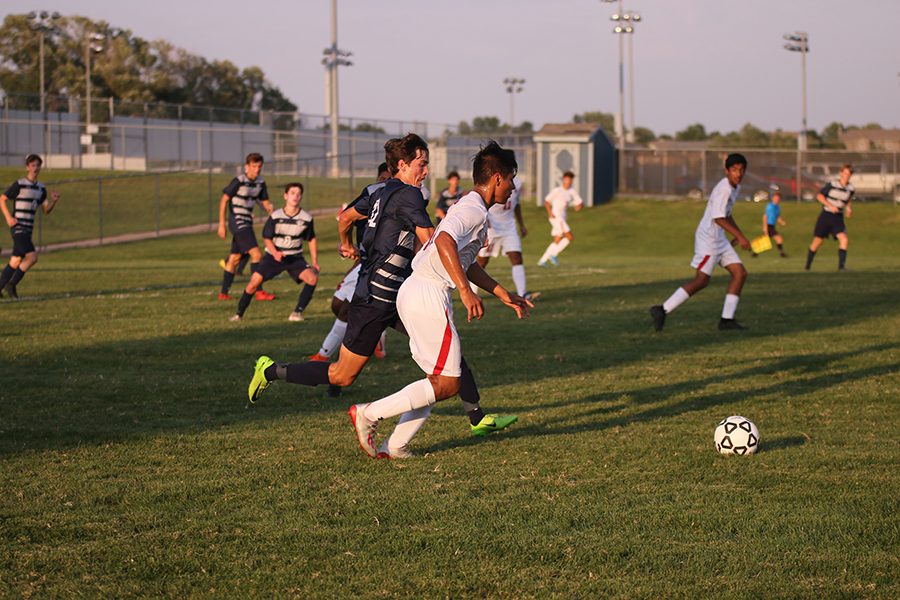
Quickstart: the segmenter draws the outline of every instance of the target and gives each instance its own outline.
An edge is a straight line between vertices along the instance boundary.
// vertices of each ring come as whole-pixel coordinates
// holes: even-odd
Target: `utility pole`
[[[44,136],[44,159],[47,160],[47,156],[50,150],[49,137],[49,127],[47,123],[47,111],[45,77],[45,53],[44,48],[45,34],[49,32],[55,32],[56,28],[53,22],[61,18],[60,13],[55,11],[51,13],[43,10],[39,12],[33,11],[28,14],[28,18],[31,23],[31,28],[39,32],[39,63],[40,97],[40,109],[41,117],[44,122],[45,135]]]
[[[331,142],[329,155],[330,171],[330,177],[338,177],[340,171],[339,158],[338,74],[337,67],[342,66],[350,66],[354,63],[346,59],[353,53],[338,49],[337,40],[337,0],[331,0],[331,46],[323,50],[322,64],[326,67],[326,80],[328,89],[326,93],[330,123]]]
[[[784,44],[785,49],[792,52],[799,52],[801,56],[802,114],[802,128],[798,136],[798,143],[796,175],[796,195],[798,203],[802,198],[802,193],[801,186],[802,178],[801,174],[802,166],[802,153],[807,151],[808,146],[807,101],[806,55],[809,51],[808,34],[805,32],[796,32],[792,34],[786,34],[782,37],[789,43]]]
[[[515,126],[514,99],[515,94],[523,92],[523,87],[526,82],[526,79],[514,78],[506,78],[502,81],[506,87],[506,91],[510,96],[510,117],[509,119],[510,133],[512,133]]]

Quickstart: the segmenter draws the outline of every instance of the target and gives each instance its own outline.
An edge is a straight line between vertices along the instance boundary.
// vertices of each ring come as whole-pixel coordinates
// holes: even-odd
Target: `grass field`
[[[421,377],[401,337],[389,335],[387,360],[374,362],[340,399],[328,399],[324,389],[275,384],[253,408],[246,408],[246,385],[258,353],[294,360],[314,352],[331,324],[328,297],[346,265],[325,250],[320,288],[303,323],[286,322],[298,288],[282,278],[267,285],[280,299],[251,305],[243,324],[226,322],[235,306],[214,300],[220,274],[215,264],[226,246],[211,234],[47,254],[20,285],[21,301],[0,300],[0,595],[7,597],[162,596],[621,598],[650,597],[899,597],[900,593],[900,443],[894,427],[900,422],[900,210],[888,205],[859,205],[850,224],[849,272],[836,273],[836,244],[825,244],[810,274],[801,269],[817,209],[785,203],[788,260],[771,253],[745,261],[751,274],[737,314],[749,332],[716,331],[726,278],[720,270],[710,287],[670,316],[664,333],[654,334],[647,311],[691,275],[692,233],[704,205],[693,202],[619,202],[571,215],[576,238],[555,269],[533,266],[549,239],[541,210],[528,207],[525,250],[530,288],[544,293],[530,321],[516,322],[509,310],[489,301],[484,321],[458,325],[487,410],[521,415],[514,428],[487,438],[472,438],[457,399],[441,403],[414,443],[418,457],[405,461],[369,461],[359,450],[345,413],[348,405],[377,398]],[[731,413],[749,416],[761,429],[762,451],[753,457],[722,457],[713,450],[713,428]],[[735,217],[752,235],[758,230],[762,206],[740,203]],[[334,228],[319,221],[321,247],[335,246]],[[509,282],[509,263],[495,260],[488,269]]]

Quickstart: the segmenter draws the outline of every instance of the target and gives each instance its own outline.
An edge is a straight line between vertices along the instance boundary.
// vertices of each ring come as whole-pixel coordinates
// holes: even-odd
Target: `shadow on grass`
[[[767,453],[804,445],[809,441],[809,438],[798,435],[793,436],[782,436],[769,440],[763,439],[760,444],[760,452]]]
[[[246,411],[246,388],[254,359],[260,354],[297,360],[314,353],[331,323],[330,316],[305,323],[300,329],[269,321],[235,326],[225,323],[226,309],[221,322],[200,333],[163,332],[149,339],[116,339],[116,322],[91,325],[103,328],[103,342],[54,349],[45,355],[3,358],[0,403],[5,407],[0,426],[0,455],[114,441],[169,432],[195,432],[246,423],[271,421],[288,415],[318,414],[342,409],[352,401],[366,401],[386,395],[421,376],[398,337],[387,360],[369,365],[360,381],[340,400],[327,399],[324,390],[278,383],[279,392],[267,392],[258,406]],[[674,353],[699,351],[735,340],[780,338],[897,313],[897,285],[886,284],[882,275],[862,274],[841,278],[826,300],[809,295],[809,284],[835,281],[835,276],[804,277],[800,286],[796,274],[763,274],[751,281],[761,295],[776,289],[781,309],[765,312],[748,302],[747,312],[754,329],[739,333],[714,331],[715,311],[709,329],[698,330],[693,312],[678,313],[685,326],[654,335],[645,308],[676,286],[677,280],[629,285],[557,289],[541,300],[539,316],[526,323],[514,323],[510,315],[466,327],[457,315],[467,356],[483,389],[574,376],[578,374],[669,360]],[[877,366],[852,372],[841,365],[849,356],[897,348],[897,344],[883,343],[848,351],[782,357],[729,375],[736,388],[703,396],[683,397],[722,380],[721,372],[699,380],[599,393],[580,400],[555,404],[572,407],[565,416],[513,429],[508,435],[552,435],[603,429],[669,417],[767,394],[789,395],[892,372],[899,365]],[[787,370],[794,378],[751,390],[741,385],[741,378],[772,374]],[[466,438],[429,449],[463,446],[479,441]],[[181,310],[180,298],[168,299],[172,311]],[[724,364],[734,365],[733,358],[717,349]],[[719,303],[722,296],[714,289],[704,293]],[[459,403],[451,399],[441,406],[454,404],[458,415]],[[497,408],[485,397],[485,410]],[[206,286],[211,284],[194,282],[182,287]],[[180,286],[161,286],[148,289],[176,289]],[[112,295],[132,290],[103,291]]]

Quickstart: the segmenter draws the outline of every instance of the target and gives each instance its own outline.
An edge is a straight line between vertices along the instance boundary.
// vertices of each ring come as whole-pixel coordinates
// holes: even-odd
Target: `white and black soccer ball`
[[[753,422],[742,416],[731,416],[722,420],[715,429],[714,438],[717,451],[722,454],[734,454],[743,455],[756,453],[759,447],[760,438],[758,429]]]

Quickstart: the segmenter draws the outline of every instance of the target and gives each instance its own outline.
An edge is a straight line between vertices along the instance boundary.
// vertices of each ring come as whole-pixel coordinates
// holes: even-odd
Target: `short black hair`
[[[491,140],[487,145],[481,148],[474,158],[473,163],[473,180],[476,185],[487,184],[492,176],[498,173],[502,176],[506,177],[517,172],[518,167],[514,151],[510,149],[504,149],[495,141]]]
[[[747,169],[748,163],[747,159],[740,153],[730,153],[726,158],[725,163],[725,169],[729,169],[733,166],[741,164]]]
[[[575,178],[575,174],[572,171],[568,170],[564,172],[562,176],[564,178],[570,178],[574,179]]]
[[[377,176],[380,176],[382,173],[390,171],[388,166],[386,162],[383,162],[377,166]]]
[[[258,163],[263,164],[264,160],[263,156],[259,153],[254,152],[247,155],[245,160],[245,164]]]
[[[448,180],[454,178],[455,178],[459,179],[460,177],[459,173],[457,171],[453,170],[448,173],[446,179]]]
[[[34,162],[37,162],[42,165],[43,161],[39,155],[35,154],[30,154],[26,156],[25,163],[26,167],[27,166]]]
[[[397,174],[399,167],[399,161],[402,160],[408,164],[412,162],[416,157],[419,149],[428,154],[428,145],[421,137],[414,133],[409,133],[401,138],[393,138],[387,141],[384,146],[385,152],[385,158],[390,170],[392,176]]]
[[[296,187],[300,189],[301,197],[304,192],[304,187],[302,183],[298,182],[291,182],[286,184],[284,189],[284,193],[287,194],[291,188]]]

